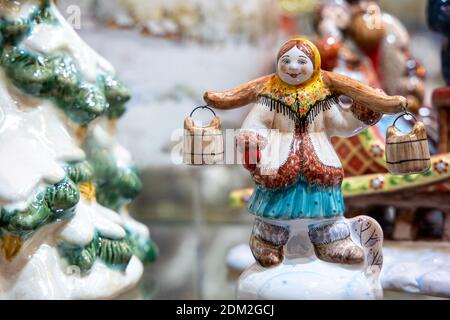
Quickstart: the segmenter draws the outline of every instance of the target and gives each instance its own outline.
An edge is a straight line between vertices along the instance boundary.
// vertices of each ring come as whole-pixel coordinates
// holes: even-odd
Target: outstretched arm
[[[401,96],[389,96],[382,93],[371,87],[343,75],[326,71],[322,71],[323,79],[324,82],[334,94],[349,96],[357,104],[365,106],[374,111],[386,114],[396,114],[407,108],[407,99]]]
[[[377,123],[382,118],[382,114],[357,103],[352,102],[350,106],[346,108],[342,107],[338,99],[333,105],[331,109],[324,111],[324,123],[329,136],[349,137],[357,134],[367,128]]]
[[[274,75],[270,74],[240,85],[230,90],[221,92],[209,91],[204,93],[204,100],[208,105],[218,109],[232,109],[240,107],[247,105],[256,101],[257,95],[261,92],[262,88],[267,81]]]

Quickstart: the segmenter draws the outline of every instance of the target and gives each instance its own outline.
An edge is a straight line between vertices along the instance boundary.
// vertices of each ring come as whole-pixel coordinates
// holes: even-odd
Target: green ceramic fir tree
[[[0,269],[0,298],[101,298],[114,296],[133,286],[142,274],[142,262],[153,261],[157,249],[150,239],[148,229],[128,216],[127,206],[139,192],[142,186],[139,175],[126,150],[117,143],[115,137],[115,122],[125,111],[125,104],[130,98],[129,92],[116,77],[113,67],[84,43],[61,16],[52,1],[6,1],[0,2]]]

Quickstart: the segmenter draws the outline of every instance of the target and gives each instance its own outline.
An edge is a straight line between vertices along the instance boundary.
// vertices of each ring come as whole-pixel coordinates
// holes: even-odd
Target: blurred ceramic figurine
[[[385,92],[391,95],[404,95],[408,100],[410,111],[416,113],[422,105],[424,96],[424,84],[425,70],[421,64],[414,58],[409,49],[410,38],[408,32],[399,19],[382,11],[377,1],[369,0],[327,0],[318,8],[315,20],[315,30],[319,38],[318,45],[323,60],[323,68],[329,71],[340,72],[341,67],[339,60],[346,59],[346,47],[359,56],[367,60],[370,68],[370,75],[366,77],[366,81],[371,85],[382,88]]]
[[[442,69],[443,75],[447,85],[450,85],[450,3],[445,0],[428,0],[428,23],[431,29],[444,35],[445,39],[442,48]]]
[[[439,116],[439,153],[450,152],[450,142],[449,138],[450,134],[450,55],[450,4],[448,1],[440,0],[429,0],[428,5],[428,23],[433,30],[439,32],[445,37],[442,48],[442,73],[447,85],[447,86],[435,89],[432,95],[433,106],[437,109]]]
[[[204,98],[209,105],[221,109],[231,109],[255,103],[243,124],[237,139],[239,148],[244,154],[244,165],[250,172],[257,186],[248,205],[249,212],[256,217],[250,241],[251,250],[257,262],[242,275],[239,281],[237,294],[239,298],[311,299],[373,299],[382,297],[379,275],[382,264],[382,231],[377,223],[369,217],[361,216],[348,220],[343,218],[344,206],[341,188],[343,173],[340,162],[330,142],[330,136],[349,137],[376,123],[384,113],[397,113],[407,106],[406,99],[400,96],[392,97],[347,77],[322,70],[320,56],[314,44],[304,38],[295,38],[284,43],[277,56],[277,73],[262,77],[225,92],[206,91]]]

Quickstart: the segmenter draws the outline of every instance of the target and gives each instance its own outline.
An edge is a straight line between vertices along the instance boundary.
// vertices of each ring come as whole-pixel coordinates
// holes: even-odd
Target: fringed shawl
[[[264,87],[257,97],[257,102],[270,107],[270,109],[287,116],[291,119],[297,122],[304,127],[312,123],[315,117],[321,112],[332,108],[333,104],[337,103],[337,97],[332,94],[328,88],[324,85],[319,71],[306,82],[298,86],[292,86],[285,83],[275,74]]]

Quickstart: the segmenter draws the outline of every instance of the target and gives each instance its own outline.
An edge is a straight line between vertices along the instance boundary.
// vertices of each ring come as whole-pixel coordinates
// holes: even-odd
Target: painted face
[[[314,70],[312,61],[308,57],[305,53],[295,46],[278,59],[277,71],[278,75],[282,81],[290,85],[298,85],[304,82],[310,78]]]

